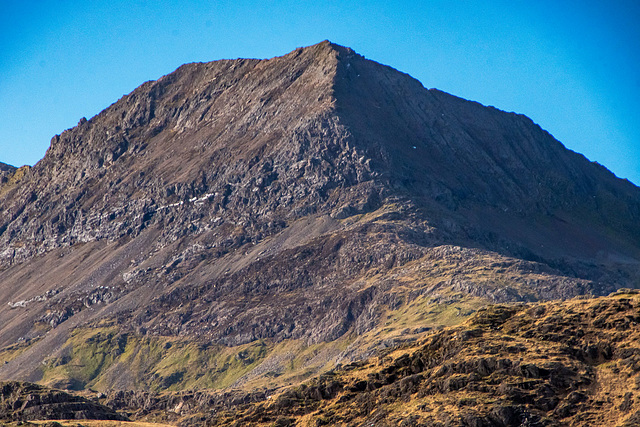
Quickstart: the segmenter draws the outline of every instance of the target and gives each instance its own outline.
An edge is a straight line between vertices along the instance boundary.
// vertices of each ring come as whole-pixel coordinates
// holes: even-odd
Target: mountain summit
[[[6,353],[0,376],[74,388],[219,387],[249,385],[273,371],[285,379],[296,375],[295,363],[317,373],[329,362],[361,358],[382,342],[390,343],[469,314],[489,302],[528,301],[607,293],[621,287],[640,287],[640,189],[568,149],[525,116],[505,112],[425,87],[412,77],[358,55],[350,49],[326,41],[267,61],[242,59],[188,64],[154,82],[147,82],[94,117],[54,137],[44,158],[30,170],[12,171],[0,189],[0,345]],[[203,360],[189,369],[165,362],[177,338]],[[237,370],[213,370],[220,362],[210,355],[223,353],[238,350]],[[89,371],[73,367],[95,354],[104,354],[97,369]],[[125,361],[151,348],[159,352],[136,365]]]

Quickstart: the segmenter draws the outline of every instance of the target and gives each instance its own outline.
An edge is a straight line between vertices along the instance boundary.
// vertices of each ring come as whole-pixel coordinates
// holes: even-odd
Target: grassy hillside
[[[415,333],[418,340],[397,341],[387,349],[377,348],[369,358],[355,363],[339,364],[319,375],[303,375],[305,363],[312,365],[314,358],[330,350],[326,345],[299,347],[294,358],[282,358],[293,343],[254,343],[242,348],[218,349],[213,357],[203,348],[178,340],[118,335],[109,326],[76,331],[71,341],[82,343],[78,352],[71,350],[68,362],[45,368],[45,378],[51,381],[64,370],[77,370],[76,376],[84,378],[97,387],[105,373],[92,377],[97,372],[110,372],[115,366],[128,365],[140,372],[143,366],[149,366],[159,390],[180,366],[186,374],[175,383],[200,391],[125,391],[99,393],[83,390],[80,394],[141,422],[155,422],[183,426],[317,426],[321,425],[450,426],[635,426],[640,422],[640,297],[639,291],[622,290],[608,297],[590,299],[580,298],[559,302],[503,304],[480,309],[457,325]],[[287,360],[282,371],[256,372],[256,367],[268,360]],[[197,375],[189,369],[190,363],[208,367]],[[121,425],[75,421],[63,425]],[[223,391],[203,390],[209,384],[227,388]],[[389,315],[401,317],[412,310],[405,308]],[[348,350],[348,342],[343,342],[343,352]]]
[[[239,388],[247,390],[262,388],[272,389],[298,383],[335,367],[336,363],[362,358],[383,348],[392,347],[404,342],[413,342],[426,331],[440,326],[459,324],[479,307],[486,304],[486,300],[467,297],[459,293],[447,292],[439,297],[442,302],[436,302],[430,297],[419,297],[383,314],[380,326],[362,335],[350,334],[336,341],[312,344],[299,340],[287,340],[280,342],[262,340],[238,346],[228,347],[184,338],[153,336],[121,332],[117,326],[102,324],[77,328],[56,354],[46,359],[42,365],[40,383],[57,388],[76,390],[90,389],[100,391],[119,389],[162,391]],[[18,356],[34,341],[8,347],[0,351],[0,362]]]
[[[419,344],[401,347],[363,362],[343,366],[304,384],[287,390],[276,397],[257,404],[240,406],[223,413],[195,416],[193,424],[183,421],[182,425],[296,425],[303,426],[330,425],[521,426],[569,425],[574,426],[631,426],[640,423],[640,295],[623,291],[609,297],[534,304],[500,305],[481,310],[461,325],[428,334]]]

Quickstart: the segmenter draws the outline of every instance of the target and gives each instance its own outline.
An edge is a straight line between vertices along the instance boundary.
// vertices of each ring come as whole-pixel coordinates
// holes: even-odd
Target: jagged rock
[[[10,177],[15,173],[16,169],[15,167],[0,162],[0,187],[4,184],[8,182]]]
[[[0,420],[13,421],[60,419],[87,419],[128,421],[127,417],[117,413],[110,408],[90,401],[84,398],[60,391],[49,389],[35,384],[14,382],[0,382]]]

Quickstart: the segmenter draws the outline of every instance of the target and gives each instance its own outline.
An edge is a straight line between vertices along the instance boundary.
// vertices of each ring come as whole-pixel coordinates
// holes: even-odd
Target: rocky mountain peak
[[[10,263],[63,244],[135,234],[148,225],[164,223],[167,205],[204,198],[218,208],[207,222],[223,216],[246,218],[254,229],[321,211],[338,218],[379,206],[387,196],[401,197],[428,211],[460,213],[475,226],[491,217],[488,233],[511,234],[503,226],[516,220],[582,223],[586,211],[601,245],[568,244],[556,240],[546,247],[564,246],[554,257],[573,250],[586,257],[611,251],[607,229],[615,229],[615,240],[633,238],[632,247],[639,243],[638,203],[632,202],[632,207],[618,205],[613,199],[637,200],[638,188],[615,178],[611,173],[570,151],[524,116],[509,114],[424,87],[412,77],[358,55],[350,49],[325,41],[269,60],[232,60],[187,64],[156,81],[146,83],[93,118],[80,120],[78,126],[54,137],[45,158],[34,168],[32,179],[10,192],[3,204],[8,211],[0,238],[6,247],[19,240],[21,256],[6,250],[2,258]],[[26,249],[20,236],[29,234],[38,247]],[[523,244],[541,247],[539,230]],[[555,225],[542,235],[552,240],[557,235]],[[87,215],[94,217],[95,224],[87,228]],[[28,218],[26,226],[15,215]]]
[[[325,366],[329,358],[359,358],[375,340],[398,339],[401,324],[387,319],[398,318],[411,325],[430,311],[455,305],[461,315],[489,302],[513,302],[607,293],[622,286],[640,287],[640,189],[568,149],[525,116],[505,112],[425,87],[412,77],[327,41],[267,60],[243,59],[187,64],[160,79],[145,83],[100,113],[55,137],[43,160],[0,189],[0,346],[34,340],[5,366],[0,366],[0,377],[38,378],[41,369],[59,370],[42,361],[63,343],[78,346],[70,331],[91,327],[108,334],[122,334],[108,345],[173,337],[224,346],[258,346],[262,358],[270,344],[293,340],[301,346],[367,336],[366,345],[328,349],[317,366]],[[122,375],[120,363],[92,377],[77,380],[81,387],[98,382],[121,388],[151,381],[152,366],[134,375]]]
[[[9,212],[24,212],[34,192],[39,196],[33,208],[54,202],[56,208],[32,217],[33,229],[54,219],[58,233],[36,232],[47,245],[56,246],[63,240],[70,242],[132,233],[129,226],[118,229],[111,228],[112,221],[99,220],[102,230],[98,235],[77,236],[71,231],[77,218],[90,212],[103,218],[117,218],[127,209],[135,217],[163,217],[165,206],[203,197],[228,211],[228,205],[245,211],[244,216],[251,215],[241,201],[248,199],[256,204],[260,188],[268,187],[276,180],[273,192],[287,195],[260,197],[289,212],[293,203],[305,204],[311,210],[313,203],[302,202],[311,190],[306,189],[294,196],[294,181],[307,175],[318,175],[320,164],[313,164],[314,154],[329,150],[342,153],[342,148],[327,148],[341,144],[332,135],[341,133],[337,119],[330,114],[334,104],[332,87],[337,52],[331,43],[323,43],[270,60],[238,60],[184,65],[173,73],[153,82],[146,83],[96,116],[53,138],[46,156],[34,169],[33,180],[7,196]],[[15,214],[7,217],[5,225],[10,232],[0,236],[10,247],[9,241],[18,237],[10,230]],[[328,177],[308,176],[318,190],[329,181]],[[122,203],[137,204],[138,209],[124,208]],[[324,136],[324,141],[315,140],[316,135]],[[59,203],[60,198],[74,201]]]

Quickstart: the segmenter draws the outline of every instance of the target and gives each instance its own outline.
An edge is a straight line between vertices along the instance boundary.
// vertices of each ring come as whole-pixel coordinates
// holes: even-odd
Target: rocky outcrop
[[[295,425],[301,419],[319,425],[356,424],[454,426],[471,426],[634,425],[638,417],[633,405],[639,397],[636,385],[640,375],[637,335],[640,331],[640,301],[637,292],[623,291],[607,298],[580,299],[557,303],[493,306],[479,312],[462,326],[431,333],[418,345],[404,346],[380,357],[340,367],[300,386],[284,391],[275,398],[219,410],[206,416],[204,412],[183,418],[180,425]]]
[[[51,420],[71,419],[114,420],[127,421],[128,418],[103,405],[93,402],[81,397],[72,395],[64,392],[50,389],[34,384],[13,382],[0,382],[0,420],[8,421]]]
[[[158,393],[138,391],[124,391],[120,390],[97,395],[97,399],[109,407],[130,414],[132,419],[141,419],[152,418],[174,423],[184,418],[192,419],[194,415],[204,412],[212,413],[232,410],[238,407],[254,404],[269,399],[273,391],[266,390],[247,393],[236,390],[217,392],[208,390],[196,391],[185,391],[177,393]]]
[[[10,165],[0,162],[0,186],[8,182],[9,179],[11,175],[15,172],[16,168]]]

